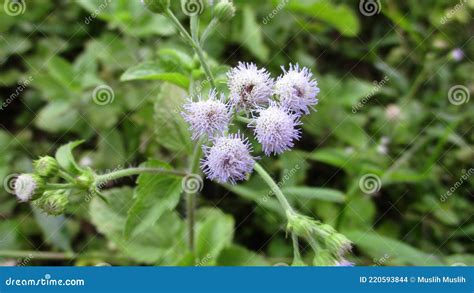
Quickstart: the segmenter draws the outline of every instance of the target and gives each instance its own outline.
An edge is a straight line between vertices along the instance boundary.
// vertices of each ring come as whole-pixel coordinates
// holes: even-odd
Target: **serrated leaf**
[[[283,189],[284,194],[291,197],[309,199],[313,199],[326,201],[333,202],[344,202],[345,198],[344,194],[338,190],[327,188],[303,187],[287,187]]]
[[[290,1],[288,4],[288,9],[292,11],[309,15],[326,23],[334,27],[342,34],[348,36],[353,36],[357,35],[360,29],[360,24],[358,19],[352,9],[345,5],[341,4],[339,5],[335,4],[329,0],[301,0],[299,1]]]
[[[157,222],[164,213],[174,210],[179,202],[182,191],[182,178],[174,175],[156,174],[143,174],[138,177],[133,204],[129,210],[125,230],[125,236],[129,237],[144,231]],[[167,169],[172,169],[168,164],[154,160],[152,160],[143,165],[145,167],[151,167]]]
[[[191,155],[194,145],[194,144],[191,140],[191,135],[188,129],[188,126],[181,115],[182,108],[186,100],[187,93],[181,89],[171,84],[166,83],[162,87],[154,106],[155,113],[154,117],[155,121],[155,130],[158,143],[168,149],[175,152],[183,152]]]
[[[185,236],[185,224],[181,218],[174,212],[169,212],[162,215],[159,222],[133,237],[126,239],[124,236],[124,229],[127,218],[127,210],[131,205],[133,201],[133,190],[128,187],[106,190],[104,194],[109,200],[111,204],[106,204],[98,198],[93,198],[90,205],[90,213],[92,222],[97,228],[100,233],[104,235],[117,246],[118,249],[138,262],[147,264],[172,265],[176,263],[186,249],[185,241],[181,241]]]
[[[57,161],[61,168],[65,170],[74,174],[78,174],[82,172],[83,170],[76,162],[72,153],[73,149],[75,148],[84,142],[85,141],[82,140],[78,141],[74,141],[62,146],[57,149],[55,156]]]
[[[398,240],[370,232],[351,231],[353,232],[345,232],[345,234],[350,240],[354,242],[356,246],[374,259],[388,259],[389,264],[398,265],[437,266],[444,265],[436,256],[425,253],[409,245]]]
[[[230,216],[223,213],[219,210],[209,209],[203,209],[198,212],[201,214],[202,221],[198,222],[196,230],[196,258],[198,263],[207,260],[205,265],[211,265],[215,264],[219,255],[223,249],[232,243],[234,232],[234,219]]]
[[[218,266],[268,266],[269,262],[266,261],[264,257],[241,246],[237,245],[232,245],[224,249],[223,249],[218,258],[217,263]]]
[[[176,72],[170,72],[168,68],[161,62],[145,62],[128,69],[121,77],[121,81],[142,80],[159,80],[169,82],[178,86],[184,89],[188,89],[190,84],[189,78],[183,74]]]

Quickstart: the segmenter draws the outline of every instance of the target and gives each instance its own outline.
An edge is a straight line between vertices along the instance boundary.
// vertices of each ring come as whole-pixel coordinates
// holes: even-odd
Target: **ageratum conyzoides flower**
[[[183,106],[185,111],[181,114],[189,125],[192,133],[192,138],[195,140],[205,135],[212,137],[225,131],[229,124],[231,115],[229,110],[229,106],[224,102],[225,98],[223,95],[218,99],[216,91],[211,91],[207,100],[203,100],[201,96],[197,102],[191,101]]]
[[[21,174],[16,178],[14,186],[14,192],[17,197],[21,202],[25,202],[39,198],[43,194],[45,182],[41,177],[35,174]]]
[[[312,73],[307,67],[300,68],[298,64],[294,65],[290,64],[289,71],[282,67],[284,74],[278,78],[275,87],[275,93],[278,97],[279,100],[282,105],[297,114],[309,114],[310,108],[318,103],[318,99],[316,98],[320,91],[316,80],[312,78]]]
[[[204,147],[204,158],[201,162],[202,169],[209,179],[214,180],[220,183],[230,183],[234,184],[238,181],[246,180],[247,175],[251,173],[255,164],[255,159],[251,154],[251,147],[247,139],[240,134],[231,134],[227,136],[220,137],[213,140],[213,145],[209,147]]]
[[[228,72],[228,86],[230,90],[230,100],[233,105],[240,109],[251,109],[257,106],[263,106],[268,104],[273,94],[274,81],[265,68],[258,69],[256,65],[252,63],[244,63],[240,62],[237,67]]]
[[[297,115],[290,113],[285,109],[274,104],[265,109],[261,109],[258,111],[258,115],[249,126],[254,128],[254,132],[257,140],[262,146],[264,152],[267,156],[272,154],[280,154],[293,147],[294,145],[294,141],[300,139],[300,131],[297,127],[301,124],[298,119]]]

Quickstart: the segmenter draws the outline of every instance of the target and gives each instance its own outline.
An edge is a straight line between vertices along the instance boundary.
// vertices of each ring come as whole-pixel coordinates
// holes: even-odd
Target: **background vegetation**
[[[474,89],[473,1],[391,1],[379,0],[380,10],[370,15],[361,8],[358,1],[307,0],[255,1],[236,0],[237,14],[231,23],[220,24],[205,48],[215,64],[235,66],[238,61],[256,62],[278,75],[280,66],[297,62],[312,69],[322,87],[316,112],[305,118],[303,138],[294,151],[262,162],[282,186],[298,209],[337,228],[355,242],[354,255],[349,258],[358,265],[474,265],[473,178],[473,105],[469,98]],[[83,265],[112,264],[187,265],[182,205],[176,197],[162,198],[159,192],[177,183],[156,181],[153,176],[139,178],[153,182],[149,190],[134,189],[136,178],[118,180],[106,187],[106,195],[114,198],[109,206],[94,197],[72,202],[65,217],[48,217],[26,204],[20,204],[8,191],[8,181],[12,174],[31,171],[31,161],[40,155],[53,154],[59,146],[74,140],[86,140],[74,153],[80,164],[105,171],[139,164],[149,158],[156,158],[178,167],[185,166],[191,143],[185,136],[176,135],[186,128],[179,115],[184,91],[178,87],[205,76],[197,60],[182,42],[168,21],[145,10],[138,1],[118,0],[91,0],[59,1],[26,1],[25,10],[15,16],[0,9],[0,126],[0,177],[6,183],[0,193],[0,259],[3,264],[36,265]],[[278,205],[258,177],[253,176],[249,182],[234,186],[222,186],[206,181],[198,201],[197,252],[202,265],[271,265],[291,262],[292,250]],[[133,193],[153,193],[144,204],[146,217],[158,212],[164,213],[155,225],[143,220],[127,223],[138,230],[131,239],[123,234]],[[101,104],[93,99],[93,91],[104,84],[113,90],[113,99]],[[160,212],[160,207],[175,203],[178,212]],[[222,78],[229,67],[218,66],[215,73]],[[311,251],[302,243],[303,256],[311,259]],[[202,26],[211,20],[210,12],[205,10]],[[364,186],[369,175],[375,185]],[[176,11],[180,11],[179,1],[172,1]],[[452,93],[455,86],[464,92]],[[131,81],[139,77],[150,80]],[[209,90],[204,81],[202,91]]]

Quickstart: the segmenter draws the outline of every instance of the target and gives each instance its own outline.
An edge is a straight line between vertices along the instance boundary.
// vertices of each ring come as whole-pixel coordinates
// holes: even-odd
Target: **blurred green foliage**
[[[303,138],[294,151],[262,162],[280,182],[293,204],[305,213],[336,227],[356,243],[352,261],[359,265],[474,265],[473,176],[459,183],[473,168],[473,103],[468,100],[456,106],[449,98],[450,88],[462,84],[468,96],[474,91],[473,1],[383,1],[379,14],[367,16],[362,13],[358,1],[301,0],[277,1],[236,0],[237,14],[231,23],[218,25],[217,32],[209,38],[206,48],[221,90],[225,91],[225,72],[239,61],[254,61],[277,74],[281,64],[296,63],[310,67],[316,74],[321,90],[318,110],[305,119]],[[2,101],[0,139],[0,178],[31,170],[31,161],[44,154],[54,154],[58,147],[72,140],[86,140],[75,152],[80,165],[104,171],[122,166],[137,165],[149,158],[165,161],[179,168],[184,166],[193,146],[179,112],[189,86],[205,93],[210,87],[194,55],[182,42],[166,18],[149,13],[136,1],[120,0],[28,1],[22,14],[13,16],[7,12],[4,0],[0,12],[0,89]],[[0,195],[0,258],[3,251],[49,251],[79,254],[72,260],[54,261],[33,258],[32,264],[94,265],[100,263],[178,265],[191,264],[185,246],[185,227],[180,199],[180,182],[148,175],[139,177],[138,182],[151,182],[148,188],[135,187],[132,179],[114,182],[106,193],[115,199],[108,205],[97,198],[74,203],[66,216],[50,218],[24,204],[18,204],[5,186]],[[259,179],[254,176],[247,183],[235,186],[220,186],[207,182],[198,203],[197,252],[201,265],[265,265],[292,261],[291,240],[287,239],[279,206]],[[361,178],[371,173],[381,180],[381,188],[374,193],[366,195],[360,188]],[[94,90],[105,85],[112,89],[112,97],[103,106],[93,101]],[[202,17],[203,28],[212,18],[207,10]],[[461,61],[452,52],[459,47],[464,55]],[[312,257],[309,249],[302,243],[304,257]],[[180,11],[179,1],[173,1],[175,11]]]

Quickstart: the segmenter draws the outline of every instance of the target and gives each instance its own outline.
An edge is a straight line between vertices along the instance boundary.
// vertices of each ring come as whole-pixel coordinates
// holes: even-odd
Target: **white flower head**
[[[192,138],[195,140],[205,135],[211,138],[215,135],[222,133],[227,129],[230,121],[230,115],[229,107],[225,102],[225,97],[223,94],[219,99],[215,90],[212,90],[209,94],[208,100],[204,100],[201,95],[196,102],[191,101],[183,106],[185,111],[181,114],[189,125],[192,133]]]
[[[44,183],[42,179],[38,176],[33,174],[21,174],[16,178],[14,186],[14,192],[18,199],[22,202],[26,202],[37,198],[43,191],[44,187]]]
[[[256,65],[252,63],[245,63],[239,62],[238,66],[230,70],[227,75],[228,77],[228,84],[230,91],[230,100],[232,104],[241,109],[251,109],[257,106],[267,105],[271,99],[273,92],[274,82],[267,70],[263,68],[258,69]]]
[[[298,64],[294,65],[290,65],[288,71],[283,67],[281,68],[285,73],[278,78],[275,87],[275,93],[279,98],[280,103],[291,111],[297,114],[309,114],[310,108],[318,103],[318,99],[316,98],[320,91],[317,82],[308,68],[300,68]]]

